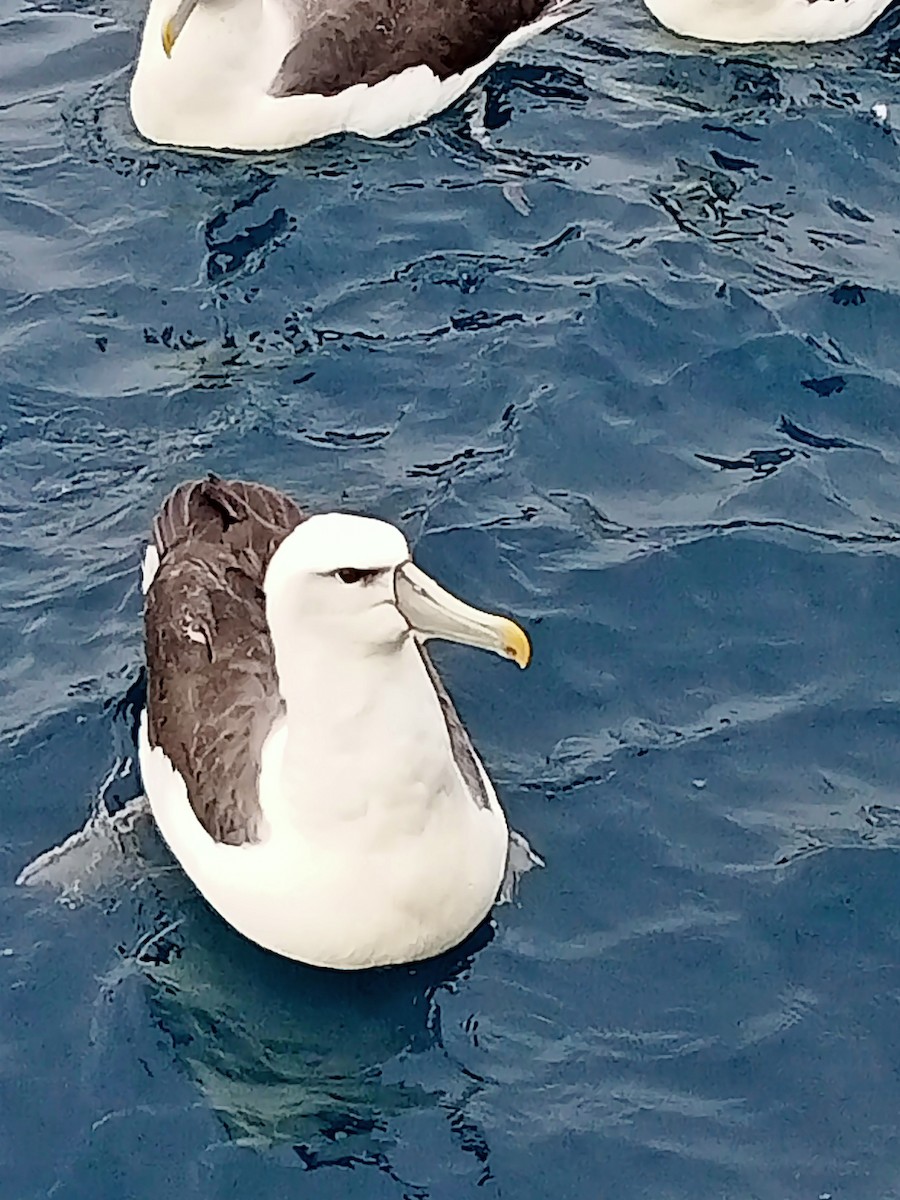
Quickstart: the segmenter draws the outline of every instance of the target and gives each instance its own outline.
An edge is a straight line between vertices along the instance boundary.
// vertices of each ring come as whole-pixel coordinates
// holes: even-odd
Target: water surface
[[[0,739],[0,1157],[3,1195],[20,1199],[238,1195],[457,1200],[464,1196],[886,1200],[897,1196],[900,1093],[900,699],[899,140],[872,105],[900,106],[897,18],[847,45],[730,54],[667,36],[634,0],[615,0],[516,54],[451,113],[378,144],[344,137],[277,158],[200,159],[146,147],[131,129],[124,99],[142,13],[120,2],[3,4],[0,184]],[[211,469],[275,482],[315,510],[338,505],[400,522],[425,568],[472,601],[514,611],[533,632],[535,664],[524,676],[485,656],[447,647],[439,660],[512,818],[548,863],[470,944],[435,964],[345,979],[270,959],[211,918],[146,829],[137,828],[75,893],[13,886],[21,866],[83,825],[101,794],[112,809],[134,796],[133,729],[141,660],[138,562],[155,506],[174,483]]]

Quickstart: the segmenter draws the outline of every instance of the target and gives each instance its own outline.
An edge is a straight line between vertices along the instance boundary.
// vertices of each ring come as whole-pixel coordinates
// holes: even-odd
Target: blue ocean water
[[[446,1200],[468,1197],[691,1200],[885,1200],[900,1196],[900,354],[900,147],[889,118],[900,101],[900,21],[845,45],[726,53],[664,34],[635,0],[612,0],[503,63],[453,112],[378,144],[345,137],[275,158],[199,159],[148,148],[131,129],[124,100],[142,12],[119,1],[2,3],[0,163],[0,805],[0,1195],[17,1200],[232,1196]],[[439,653],[446,679],[518,827],[547,862],[467,945],[435,964],[346,978],[281,962],[253,949],[207,913],[148,832],[119,832],[54,886],[15,887],[22,866],[134,793],[133,727],[141,686],[140,557],[155,506],[174,483],[209,470],[275,482],[315,509],[338,505],[400,522],[424,567],[466,598],[515,613],[534,635],[529,672],[453,647]]]

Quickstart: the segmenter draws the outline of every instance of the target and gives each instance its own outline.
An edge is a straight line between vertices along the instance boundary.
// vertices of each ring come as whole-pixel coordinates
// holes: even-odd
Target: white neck
[[[414,641],[408,636],[401,645],[375,654],[361,655],[355,646],[340,647],[312,638],[291,645],[289,653],[276,653],[280,685],[288,709],[277,784],[279,816],[310,836],[325,835],[331,830],[342,839],[356,835],[373,847],[420,834],[438,805],[472,804],[455,763],[439,702]]]

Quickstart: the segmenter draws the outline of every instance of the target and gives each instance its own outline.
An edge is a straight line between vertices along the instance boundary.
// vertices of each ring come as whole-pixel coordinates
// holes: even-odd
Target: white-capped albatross
[[[708,41],[738,44],[787,42],[792,43],[813,43],[845,39],[865,32],[892,4],[894,0],[643,0],[646,6],[659,23],[680,35]]]
[[[281,955],[318,966],[355,969],[429,958],[460,943],[489,914],[504,878],[510,835],[500,801],[422,644],[435,636],[491,650],[526,667],[531,651],[525,632],[509,619],[478,611],[449,594],[413,564],[406,540],[395,526],[370,518],[333,513],[306,517],[288,496],[263,485],[210,478],[177,487],[158,512],[144,566],[147,702],[139,733],[139,760],[146,795],[161,835],[199,891],[222,917],[249,939]]]
[[[344,130],[376,138],[423,121],[452,104],[507,51],[574,14],[573,0],[151,0],[130,95],[132,116],[140,133],[151,142],[189,148],[252,151],[287,149]]]

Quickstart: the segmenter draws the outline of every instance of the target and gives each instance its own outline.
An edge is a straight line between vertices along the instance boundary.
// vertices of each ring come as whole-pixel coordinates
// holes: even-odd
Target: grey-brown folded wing
[[[485,809],[490,807],[490,800],[482,771],[479,766],[476,754],[468,734],[442,681],[424,646],[420,646],[420,653],[438,698],[450,741],[454,760],[476,806]]]
[[[303,519],[299,508],[285,495],[260,485],[223,481],[213,477],[177,488],[163,504],[153,529],[161,563],[148,591],[145,606],[145,630],[148,677],[148,732],[151,746],[161,748],[184,779],[192,809],[209,834],[218,841],[234,844],[255,840],[259,833],[258,775],[262,744],[282,710],[272,646],[265,615],[263,583],[269,560],[280,542]]]
[[[301,32],[296,45],[288,52],[270,90],[274,97],[308,94],[332,96],[355,84],[375,84],[405,69],[425,64],[442,80],[483,62],[510,33],[533,22],[552,7],[563,7],[552,0],[353,0],[335,0],[335,6],[317,15]]]
[[[230,549],[234,552],[251,556],[260,572],[258,579],[260,585],[271,554],[284,537],[303,520],[303,513],[291,498],[276,489],[252,482],[222,480],[213,474],[205,479],[182,484],[171,493],[163,503],[154,523],[154,540],[161,558],[169,551],[186,542]]]

